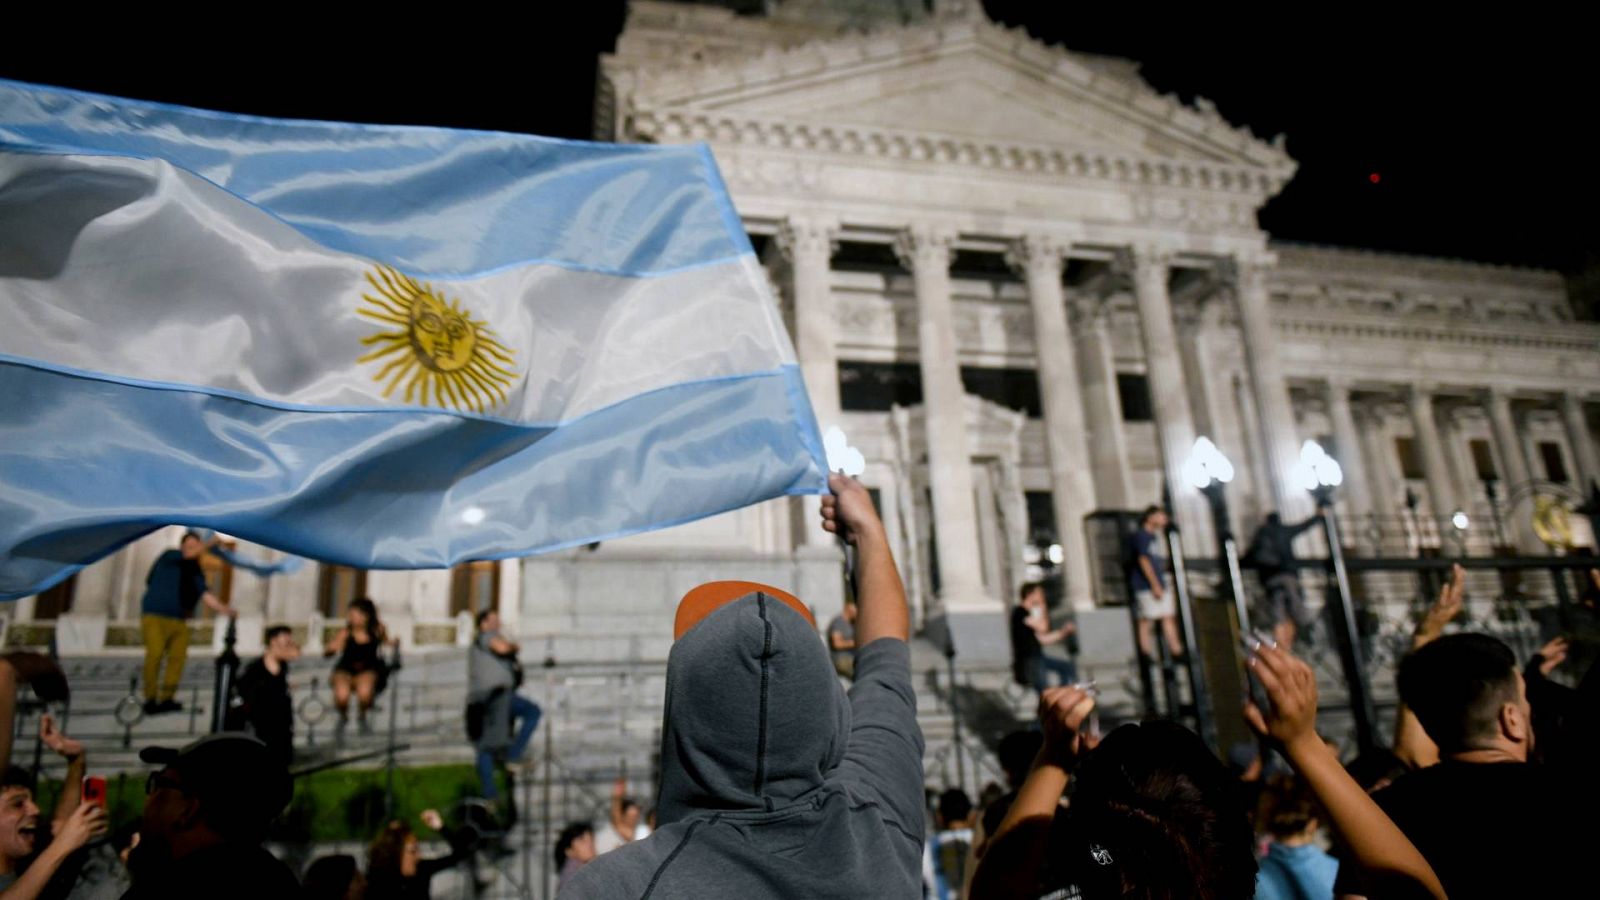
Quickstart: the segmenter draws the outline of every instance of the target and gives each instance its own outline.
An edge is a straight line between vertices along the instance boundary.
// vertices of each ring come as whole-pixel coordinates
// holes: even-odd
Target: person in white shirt
[[[633,841],[642,839],[650,834],[650,829],[642,820],[642,808],[636,800],[626,794],[627,784],[625,778],[619,778],[613,785],[609,820],[601,823],[594,833],[594,845],[596,854],[603,854]]]

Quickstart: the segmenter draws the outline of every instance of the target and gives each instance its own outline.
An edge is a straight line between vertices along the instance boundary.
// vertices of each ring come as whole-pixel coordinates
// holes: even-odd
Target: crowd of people
[[[1600,746],[1600,679],[1591,671],[1551,677],[1575,653],[1561,637],[1521,664],[1505,644],[1485,634],[1446,632],[1464,605],[1465,575],[1458,566],[1420,622],[1398,670],[1399,705],[1392,747],[1370,748],[1346,767],[1317,730],[1318,680],[1292,646],[1305,622],[1291,540],[1305,526],[1269,521],[1250,552],[1270,590],[1275,632],[1248,638],[1246,718],[1261,748],[1231,768],[1185,726],[1161,719],[1126,723],[1101,733],[1097,687],[1043,648],[1068,641],[1077,625],[1052,623],[1041,584],[1024,584],[1010,622],[1020,681],[1038,691],[1037,723],[997,742],[1007,784],[987,786],[980,797],[925,787],[909,649],[909,611],[887,536],[866,489],[839,475],[821,506],[822,526],[855,548],[855,597],[822,632],[802,599],[771,585],[715,581],[692,590],[679,604],[667,672],[657,796],[648,811],[619,778],[600,822],[571,822],[549,846],[562,898],[874,897],[1058,900],[1106,897],[1295,898],[1542,896],[1582,889],[1584,851],[1597,832],[1586,816],[1598,784],[1591,762]],[[262,846],[292,796],[293,710],[288,674],[301,649],[288,626],[268,627],[262,654],[240,673],[229,728],[180,747],[145,747],[139,757],[151,766],[141,818],[113,830],[82,746],[43,714],[38,743],[66,762],[62,789],[48,818],[34,799],[35,773],[11,765],[0,777],[0,899],[241,897],[428,898],[435,875],[468,862],[486,846],[473,822],[451,827],[436,809],[422,812],[419,823],[449,849],[427,858],[412,822],[388,821],[365,854],[318,857],[298,876]],[[520,647],[490,610],[479,616],[470,654],[467,724],[484,808],[497,817],[498,776],[522,767],[542,711],[521,693]],[[170,710],[187,646],[167,617],[181,623],[201,604],[231,615],[196,576],[206,541],[192,532],[151,568],[145,599],[147,712]],[[392,641],[372,600],[359,599],[323,652],[334,659],[334,706],[342,733],[352,705],[362,732],[388,674],[383,648]],[[1165,512],[1152,508],[1129,541],[1140,650],[1181,656],[1162,541]],[[0,657],[0,754],[9,759],[16,693],[27,684],[42,700],[65,696],[66,684],[51,660],[31,653]]]

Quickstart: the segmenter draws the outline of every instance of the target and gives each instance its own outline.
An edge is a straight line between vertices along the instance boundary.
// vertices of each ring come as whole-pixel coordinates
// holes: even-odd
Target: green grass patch
[[[370,840],[383,825],[386,777],[383,769],[334,769],[296,778],[293,800],[275,827],[272,839],[283,842]],[[394,778],[395,814],[425,834],[425,830],[416,822],[421,811],[434,807],[450,821],[452,809],[463,799],[478,795],[477,777],[471,765],[457,764],[396,769]],[[107,778],[108,809],[113,827],[137,819],[143,811],[146,775],[126,774]],[[37,797],[42,809],[53,810],[62,785],[53,781],[41,783]],[[240,772],[240,779],[251,777],[249,772]]]

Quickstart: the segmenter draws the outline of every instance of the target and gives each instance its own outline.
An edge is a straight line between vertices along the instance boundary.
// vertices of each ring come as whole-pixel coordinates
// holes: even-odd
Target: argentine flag
[[[822,442],[771,292],[706,146],[615,146],[497,133],[251,118],[0,81],[0,600],[36,593],[147,531],[171,523],[212,528],[296,554],[363,568],[420,568],[537,553],[681,523],[779,496],[826,491]]]

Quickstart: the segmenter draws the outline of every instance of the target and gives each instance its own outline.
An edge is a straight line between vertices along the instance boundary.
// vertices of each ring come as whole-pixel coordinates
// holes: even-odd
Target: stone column
[[[1393,538],[1394,521],[1403,505],[1402,497],[1403,489],[1395,478],[1395,450],[1386,423],[1388,400],[1383,399],[1363,407],[1358,429],[1365,465],[1372,488],[1374,510],[1379,518],[1379,554],[1387,553],[1391,548],[1388,541]]]
[[[1508,496],[1513,492],[1525,487],[1531,480],[1530,469],[1515,422],[1510,396],[1503,389],[1491,387],[1485,394],[1485,406],[1489,416],[1503,471],[1500,473],[1505,486],[1503,493]]]
[[[789,268],[789,284],[794,313],[794,335],[796,351],[806,388],[820,427],[825,430],[831,425],[840,425],[840,401],[834,311],[830,280],[830,258],[835,248],[836,224],[825,219],[791,217],[780,224],[775,241]],[[797,543],[816,548],[834,549],[835,539],[818,527],[820,498],[816,496],[799,497],[799,518],[795,525],[802,536]]]
[[[1600,459],[1590,434],[1581,396],[1570,392],[1561,395],[1561,409],[1578,470],[1575,481],[1580,494],[1587,497],[1593,483],[1600,480]]]
[[[1288,516],[1291,506],[1297,509],[1307,505],[1305,492],[1289,484],[1289,473],[1299,454],[1294,417],[1285,377],[1279,360],[1277,335],[1272,327],[1264,266],[1258,260],[1236,260],[1232,265],[1239,314],[1252,390],[1256,400],[1273,496],[1269,499]]]
[[[1077,609],[1092,607],[1089,558],[1082,520],[1093,509],[1094,491],[1085,434],[1085,421],[1075,348],[1067,318],[1062,282],[1064,249],[1049,237],[1032,234],[1015,243],[1007,259],[1025,275],[1032,305],[1037,364],[1058,540],[1064,552],[1065,598]]]
[[[1077,344],[1083,408],[1087,421],[1086,442],[1093,474],[1094,495],[1098,508],[1131,509],[1136,502],[1132,495],[1126,437],[1124,433],[1106,298],[1095,294],[1085,293],[1071,296],[1071,329]]]
[[[1140,248],[1132,256],[1135,296],[1140,316],[1146,356],[1147,375],[1166,481],[1177,508],[1172,511],[1173,517],[1190,537],[1190,547],[1211,547],[1210,513],[1200,493],[1184,481],[1181,470],[1183,463],[1193,448],[1196,437],[1179,355],[1169,292],[1168,254],[1158,249]]]
[[[1441,520],[1448,518],[1460,505],[1454,493],[1434,411],[1431,390],[1428,386],[1417,385],[1410,390],[1409,403],[1418,447],[1421,452],[1429,498],[1429,508],[1435,518]]]
[[[1373,509],[1372,488],[1366,469],[1363,451],[1351,407],[1349,384],[1339,379],[1329,379],[1327,387],[1327,402],[1337,453],[1336,459],[1344,470],[1344,491],[1352,519],[1362,531],[1368,526]],[[1346,541],[1353,543],[1358,534],[1347,534]]]
[[[919,354],[927,445],[928,471],[936,523],[936,546],[940,579],[938,603],[944,614],[999,613],[1003,608],[982,586],[971,461],[966,430],[965,393],[960,374],[949,271],[954,232],[920,224],[900,234],[894,247],[901,261],[912,273],[918,311]]]

